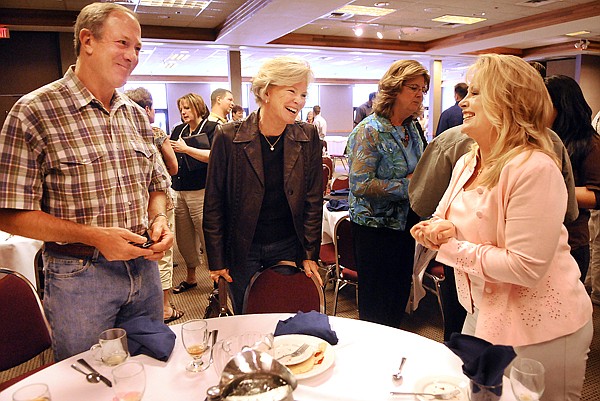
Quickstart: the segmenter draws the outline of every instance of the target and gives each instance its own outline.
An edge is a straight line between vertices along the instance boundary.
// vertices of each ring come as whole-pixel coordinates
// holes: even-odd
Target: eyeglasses
[[[404,84],[403,82],[402,86],[404,86],[410,89],[412,93],[416,93],[420,90],[423,94],[426,94],[427,93],[429,88],[427,87],[422,87],[416,84]]]

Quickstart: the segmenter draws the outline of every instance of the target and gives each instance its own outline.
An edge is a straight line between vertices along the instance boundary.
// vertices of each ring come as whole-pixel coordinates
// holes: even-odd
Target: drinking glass
[[[196,319],[188,321],[182,325],[182,340],[185,348],[189,355],[193,358],[191,362],[186,365],[186,370],[192,372],[200,372],[205,370],[209,367],[209,363],[202,360],[202,358],[208,350],[208,342],[209,332],[207,328],[207,321],[200,319]]]
[[[113,380],[113,389],[116,396],[116,400],[121,401],[141,401],[145,390],[146,378],[143,364],[138,362],[127,362],[118,366],[112,370]]]
[[[515,397],[520,401],[536,401],[540,399],[545,389],[544,378],[545,368],[539,361],[527,358],[517,358],[513,363],[510,370],[510,380]]]
[[[267,334],[251,331],[236,335],[233,335],[216,343],[213,352],[214,362],[214,368],[219,378],[225,366],[229,361],[233,357],[245,347],[250,347],[258,351],[266,352],[270,354],[272,353],[273,343],[273,334]]]
[[[51,401],[51,398],[48,386],[42,383],[35,384],[31,384],[20,388],[13,394],[12,399],[14,401]]]
[[[99,337],[99,342],[90,348],[93,352],[94,357],[97,361],[101,361],[108,366],[115,366],[125,361],[129,357],[126,331],[121,328],[112,328],[102,332]]]

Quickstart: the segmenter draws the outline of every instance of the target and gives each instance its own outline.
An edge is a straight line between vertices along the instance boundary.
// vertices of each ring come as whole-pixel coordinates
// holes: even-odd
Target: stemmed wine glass
[[[145,390],[146,381],[145,370],[143,364],[139,362],[127,362],[118,366],[112,370],[113,380],[113,390],[115,391],[116,397],[113,401],[141,401]]]
[[[513,363],[510,372],[510,380],[515,397],[520,401],[536,401],[540,399],[545,389],[544,378],[545,368],[539,361],[527,358],[517,358]]]
[[[206,370],[209,366],[209,362],[203,362],[202,358],[208,349],[208,342],[209,332],[207,328],[207,321],[200,319],[194,319],[186,322],[182,325],[182,340],[185,348],[188,353],[194,359],[186,366],[186,370],[192,372],[200,372]]]

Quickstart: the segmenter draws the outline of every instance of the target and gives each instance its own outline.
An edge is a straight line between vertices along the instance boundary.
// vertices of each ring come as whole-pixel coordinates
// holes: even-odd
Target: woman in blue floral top
[[[424,145],[414,119],[422,111],[422,100],[429,87],[430,77],[427,71],[419,62],[412,60],[401,60],[394,62],[379,82],[379,90],[373,104],[373,113],[356,126],[348,139],[350,195],[349,200],[355,247],[356,262],[359,274],[359,315],[360,319],[396,327],[400,325],[410,292],[415,242],[408,231],[419,219],[410,209],[408,194],[408,184],[417,163],[422,154]]]

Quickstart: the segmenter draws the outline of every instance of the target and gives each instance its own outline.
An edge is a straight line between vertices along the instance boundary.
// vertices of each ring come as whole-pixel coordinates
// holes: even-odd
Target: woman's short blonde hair
[[[189,93],[177,99],[177,105],[180,112],[181,112],[182,107],[181,103],[184,101],[195,111],[196,115],[202,119],[207,118],[209,113],[206,105],[203,99],[200,95],[193,93]]]
[[[549,135],[545,128],[552,112],[552,102],[543,80],[538,71],[521,58],[510,55],[485,54],[479,57],[475,63],[468,69],[469,93],[477,91],[485,114],[493,127],[497,136],[492,146],[487,162],[487,168],[482,175],[480,184],[492,187],[497,184],[501,170],[508,161],[523,151],[539,150],[549,155],[559,164]]]
[[[413,60],[399,60],[394,62],[383,76],[379,82],[378,91],[373,103],[373,113],[384,117],[390,119],[397,95],[403,90],[403,83],[409,80],[423,76],[425,80],[425,85],[429,88],[430,80],[430,75],[424,66],[417,61]],[[422,110],[418,110],[415,114],[415,118],[419,116]]]
[[[300,82],[312,83],[314,79],[314,75],[308,62],[299,58],[287,56],[282,56],[267,60],[263,65],[258,72],[251,80],[251,90],[255,97],[256,102],[260,107],[266,92],[270,86],[290,86]]]

